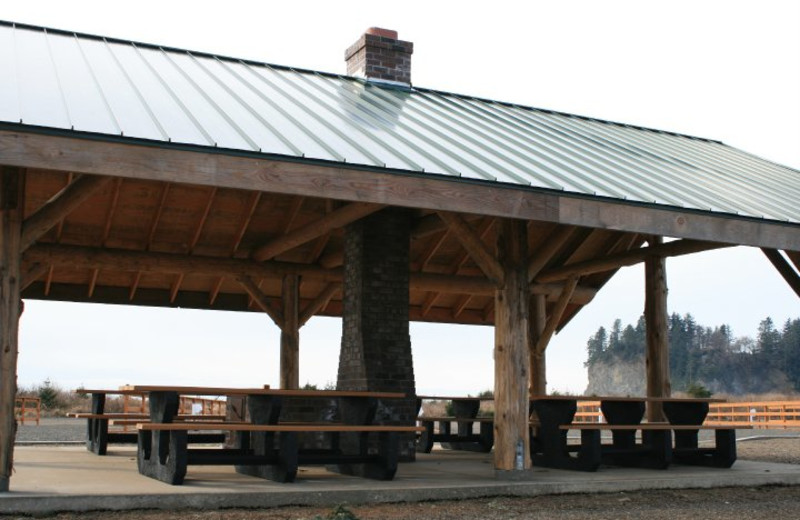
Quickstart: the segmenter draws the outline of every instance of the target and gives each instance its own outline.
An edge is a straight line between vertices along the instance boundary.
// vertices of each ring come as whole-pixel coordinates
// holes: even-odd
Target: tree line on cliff
[[[686,391],[689,387],[701,385],[717,393],[740,394],[774,392],[800,392],[800,319],[789,319],[779,329],[769,316],[760,323],[756,337],[735,337],[729,324],[711,327],[698,324],[690,314],[680,315],[674,312],[668,320],[672,391]],[[640,317],[637,323],[624,326],[618,318],[610,328],[600,327],[587,343],[588,358],[585,364],[589,371],[590,391],[604,386],[597,378],[605,378],[618,367],[641,367],[645,359],[646,331],[644,317]],[[644,373],[636,381],[644,384]]]

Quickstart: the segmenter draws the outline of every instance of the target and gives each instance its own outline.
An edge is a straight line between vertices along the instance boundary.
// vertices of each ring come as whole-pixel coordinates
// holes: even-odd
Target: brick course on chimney
[[[358,41],[349,47],[345,53],[348,75],[362,77],[370,79],[401,83],[411,85],[411,55],[413,51],[413,43],[399,40],[396,31],[372,27],[366,31]]]

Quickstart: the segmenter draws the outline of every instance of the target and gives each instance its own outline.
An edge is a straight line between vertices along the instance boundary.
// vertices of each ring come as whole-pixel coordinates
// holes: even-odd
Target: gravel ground
[[[632,519],[637,520],[758,519],[800,519],[800,486],[753,488],[722,488],[707,490],[643,491],[639,492],[598,494],[580,494],[565,496],[546,496],[531,498],[499,498],[402,504],[362,505],[347,506],[353,515],[334,516],[331,509],[297,507],[260,510],[183,511],[140,511],[61,514],[49,517],[60,520],[299,520],[484,520],[529,519],[567,520],[589,518],[600,520]],[[779,430],[742,432],[737,448],[739,459],[800,464],[800,432]],[[81,421],[59,418],[42,419],[41,425],[20,425],[17,442],[67,442],[82,441],[85,434],[85,424]],[[0,513],[0,519],[20,518]]]

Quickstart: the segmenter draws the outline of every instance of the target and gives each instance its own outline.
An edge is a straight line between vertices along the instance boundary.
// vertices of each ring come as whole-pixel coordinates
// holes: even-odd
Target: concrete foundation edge
[[[216,494],[200,493],[195,494],[109,495],[79,495],[71,496],[37,495],[15,496],[13,491],[0,495],[0,510],[4,514],[44,514],[106,510],[127,510],[148,509],[174,510],[187,509],[270,508],[286,506],[332,506],[343,503],[348,504],[414,502],[507,496],[527,497],[573,493],[603,493],[648,490],[729,487],[748,487],[772,485],[800,485],[800,475],[766,474],[765,475],[728,477],[724,475],[711,479],[706,475],[701,478],[673,478],[638,480],[622,480],[586,482],[503,482],[492,485],[480,484],[467,484],[452,486],[410,488],[406,487],[394,488],[389,485],[385,488],[365,490],[348,490],[336,489],[281,493],[260,493],[256,492]]]

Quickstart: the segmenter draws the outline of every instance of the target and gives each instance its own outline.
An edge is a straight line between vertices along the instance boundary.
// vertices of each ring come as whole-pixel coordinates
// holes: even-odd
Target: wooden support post
[[[16,168],[2,167],[2,177],[0,177],[0,492],[8,492],[13,466],[13,451],[16,432],[16,424],[14,408],[17,387],[18,329],[22,303],[20,296],[21,260],[21,240],[24,194],[24,172]]]
[[[495,450],[494,461],[496,470],[505,471],[529,469],[531,465],[528,427],[529,343],[529,311],[530,291],[528,286],[527,233],[525,223],[517,220],[504,220],[500,226],[497,241],[498,258],[503,271],[504,284],[495,292],[495,400],[496,408],[494,426]]]
[[[296,275],[284,275],[282,287],[283,323],[281,328],[280,353],[280,389],[299,389],[299,293],[300,277]]]
[[[671,393],[669,362],[667,299],[666,268],[666,261],[664,257],[658,256],[650,256],[645,261],[645,315],[647,340],[646,359],[646,389],[648,397],[669,397]],[[665,421],[661,403],[648,403],[647,416],[648,421],[655,422]],[[652,237],[649,246],[654,247],[662,243],[662,237]]]
[[[537,345],[545,330],[546,324],[546,295],[542,294],[532,294],[530,303],[531,307],[529,342],[530,370],[530,380],[529,391],[530,395],[546,395],[546,349],[538,350]]]

